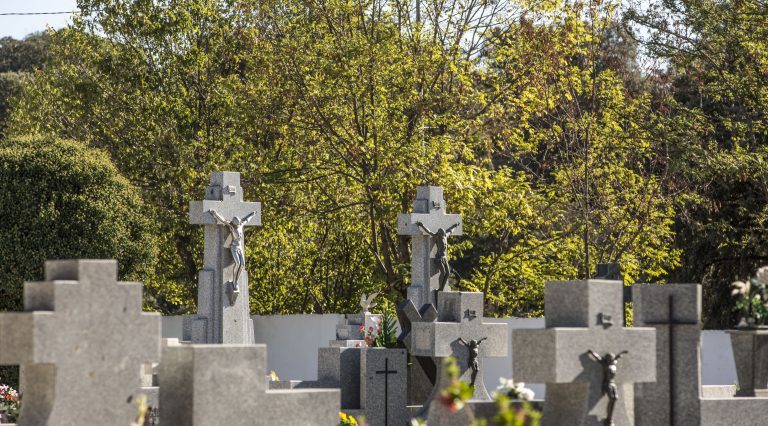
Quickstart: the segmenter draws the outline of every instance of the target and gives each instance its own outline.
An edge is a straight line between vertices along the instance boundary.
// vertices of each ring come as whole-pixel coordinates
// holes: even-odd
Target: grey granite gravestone
[[[0,312],[0,364],[21,364],[23,401],[18,425],[127,425],[136,419],[136,391],[141,383],[140,367],[143,363],[160,361],[160,315],[142,312],[142,284],[117,281],[117,262],[113,260],[62,260],[45,262],[45,282],[25,282],[24,287],[24,312]]]
[[[656,329],[656,383],[639,383],[635,385],[635,417],[637,425],[700,425],[700,399],[701,393],[700,352],[701,348],[700,333],[701,304],[702,298],[701,286],[697,284],[636,284],[632,286],[633,300],[633,324],[639,327],[652,327]]]
[[[402,426],[408,422],[406,393],[407,387],[407,354],[405,349],[371,348],[361,350],[360,399],[367,426]]]
[[[254,343],[254,334],[252,320],[250,316],[249,301],[248,275],[245,267],[238,279],[239,294],[234,294],[235,263],[230,248],[233,239],[227,226],[220,225],[210,211],[215,211],[228,221],[234,218],[242,219],[253,213],[254,217],[243,226],[261,225],[261,204],[257,202],[243,202],[243,193],[240,184],[240,174],[236,172],[216,172],[211,175],[210,185],[206,189],[205,201],[190,201],[189,223],[205,225],[204,268],[199,271],[198,284],[197,315],[184,317],[184,326],[183,339],[195,343]],[[244,240],[240,242],[244,247]]]
[[[339,390],[333,389],[269,390],[266,378],[267,354],[266,345],[221,344],[217,345],[184,344],[164,347],[159,371],[161,422],[181,426],[198,426],[221,425],[233,426],[258,425],[285,425],[290,426],[337,425],[339,421],[340,401]]]
[[[443,195],[443,187],[431,186],[419,186],[417,190],[416,198],[413,203],[413,213],[398,214],[398,235],[411,235],[411,283],[407,291],[407,297],[419,310],[425,304],[435,304],[435,292],[439,287],[439,270],[434,257],[436,253],[436,247],[435,238],[425,233],[417,224],[419,222],[432,231],[439,229],[447,229],[457,224],[449,235],[455,236],[462,235],[462,224],[460,215],[446,213],[446,205]],[[451,289],[446,285],[445,292]]]
[[[420,417],[426,416],[430,406],[438,396],[440,390],[447,385],[443,380],[448,376],[441,371],[443,367],[442,359],[449,356],[455,358],[460,371],[459,379],[469,383],[474,383],[474,393],[471,400],[486,401],[491,399],[483,381],[482,360],[486,357],[502,357],[507,355],[507,323],[485,323],[483,317],[483,292],[437,292],[438,316],[436,322],[412,322],[409,339],[410,353],[414,355],[435,358],[440,362],[437,373],[438,379],[429,398],[424,404]],[[463,342],[481,341],[476,359],[472,354],[470,348]],[[471,364],[476,361],[477,373]]]
[[[625,350],[630,352],[619,359],[614,382],[618,392],[614,413],[614,423],[619,426],[635,424],[633,383],[655,381],[656,363],[655,329],[651,328],[624,328],[623,284],[619,281],[590,280],[549,282],[545,285],[545,329],[512,330],[513,376],[518,382],[547,383],[542,425],[603,425],[607,415],[609,398],[604,393],[604,368],[587,354],[590,349],[603,357],[609,353],[618,354]]]

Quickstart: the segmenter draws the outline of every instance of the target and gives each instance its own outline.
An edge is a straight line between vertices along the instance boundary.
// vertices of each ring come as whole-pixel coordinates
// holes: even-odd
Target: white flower
[[[747,282],[741,281],[736,281],[731,284],[733,289],[731,293],[732,296],[743,295],[747,295],[750,291],[750,284],[748,280]]]
[[[768,284],[768,266],[764,266],[760,268],[759,268],[756,273],[755,279],[762,284]]]

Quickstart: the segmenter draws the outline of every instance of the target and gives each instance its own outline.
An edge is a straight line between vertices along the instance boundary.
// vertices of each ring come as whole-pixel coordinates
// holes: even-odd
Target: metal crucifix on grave
[[[547,282],[545,288],[545,329],[518,329],[512,331],[513,365],[513,378],[525,382],[547,384],[542,425],[554,425],[569,424],[587,426],[604,425],[607,416],[618,426],[634,425],[634,401],[633,387],[635,383],[655,382],[656,376],[656,342],[654,328],[636,327],[627,328],[622,326],[624,316],[623,299],[623,284],[619,281],[590,280]],[[621,366],[611,380],[618,394],[618,401],[605,392],[605,373],[603,365],[595,361],[595,354],[602,358],[607,354],[618,354],[629,350],[621,359]],[[609,325],[605,318],[613,318]]]
[[[409,338],[411,355],[441,359],[450,356],[455,358],[460,369],[459,379],[468,383],[473,383],[474,388],[472,400],[491,400],[483,380],[482,365],[484,357],[505,357],[508,351],[507,323],[485,323],[482,316],[484,296],[482,292],[437,292],[438,317],[436,322],[411,322],[411,332]],[[447,375],[441,371],[437,371],[437,382],[429,399],[424,405],[423,412],[427,412],[430,404],[447,384]],[[467,310],[476,312],[474,317],[466,315]],[[465,342],[483,342],[472,347]],[[443,369],[442,362],[438,362],[439,369]]]
[[[198,302],[198,314],[185,320],[185,338],[197,343],[253,343],[253,330],[249,307],[248,274],[244,267],[244,258],[240,259],[241,265],[237,264],[233,244],[238,244],[238,250],[244,250],[244,238],[240,229],[237,233],[232,231],[233,225],[222,225],[221,220],[239,222],[239,226],[261,226],[261,202],[244,202],[239,172],[216,172],[211,175],[210,185],[206,189],[206,200],[190,202],[189,220],[191,224],[205,225],[204,254],[203,269],[199,271]]]
[[[447,245],[447,237],[462,235],[462,223],[461,216],[457,214],[447,214],[442,187],[432,186],[422,186],[417,188],[417,194],[413,204],[413,212],[398,215],[398,235],[411,235],[411,283],[407,291],[407,299],[411,300],[416,308],[420,309],[425,304],[436,304],[434,292],[441,286],[441,269],[446,267],[448,262],[446,248],[440,245]],[[440,230],[448,234],[444,236],[438,235]],[[443,288],[447,291],[451,288]]]

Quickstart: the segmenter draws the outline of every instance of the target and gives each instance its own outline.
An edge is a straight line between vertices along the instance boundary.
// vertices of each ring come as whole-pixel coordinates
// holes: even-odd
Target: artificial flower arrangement
[[[736,328],[754,328],[765,326],[768,321],[768,265],[758,269],[754,277],[749,278],[745,281],[736,281],[732,283],[731,288],[732,288],[731,295],[736,298],[735,309],[742,314]]]
[[[17,391],[13,388],[7,385],[0,385],[0,414],[5,416],[4,420],[12,423],[16,421],[18,417],[20,406],[20,399]]]
[[[508,398],[516,400],[533,401],[535,394],[532,389],[525,387],[525,383],[521,382],[516,383],[511,379],[500,378],[500,384],[496,389],[496,394],[502,394],[507,396]]]

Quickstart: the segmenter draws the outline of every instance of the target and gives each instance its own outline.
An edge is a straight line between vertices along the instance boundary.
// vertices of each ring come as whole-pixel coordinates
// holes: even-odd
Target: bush
[[[143,280],[149,277],[154,267],[156,255],[156,239],[152,236],[150,219],[143,206],[139,192],[122,177],[103,151],[92,149],[78,142],[42,137],[7,138],[0,143],[0,215],[2,222],[0,229],[0,260],[0,310],[20,310],[22,306],[22,285],[24,281],[43,279],[44,260],[53,259],[97,258],[113,258],[118,260],[120,280]]]

